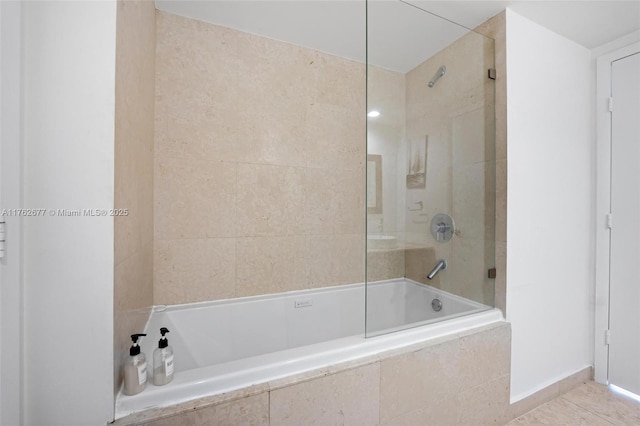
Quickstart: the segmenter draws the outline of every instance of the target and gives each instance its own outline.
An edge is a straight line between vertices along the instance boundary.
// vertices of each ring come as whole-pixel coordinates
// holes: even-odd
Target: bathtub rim
[[[168,305],[161,304],[152,306],[151,313],[160,312],[167,312],[178,311],[188,309],[197,309],[237,303],[247,303],[258,301],[284,298],[285,297],[304,296],[310,294],[352,290],[362,286],[364,292],[368,286],[376,286],[401,281],[422,287],[428,287],[432,290],[444,294],[453,299],[469,304],[477,305],[478,308],[482,307],[490,310],[494,306],[486,305],[481,303],[432,286],[406,277],[389,279],[374,281],[339,285],[288,291],[284,292],[259,295],[245,296],[207,301],[197,302],[190,302],[178,304]]]

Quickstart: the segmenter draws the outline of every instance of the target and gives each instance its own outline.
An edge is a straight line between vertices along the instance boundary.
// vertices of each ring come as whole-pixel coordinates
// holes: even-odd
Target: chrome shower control
[[[450,241],[453,236],[455,232],[455,225],[454,221],[452,217],[446,214],[437,214],[432,218],[430,227],[432,236],[436,241],[441,242],[446,242]]]

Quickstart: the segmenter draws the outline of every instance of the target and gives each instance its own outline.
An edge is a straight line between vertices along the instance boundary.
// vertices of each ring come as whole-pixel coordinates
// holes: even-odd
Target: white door
[[[613,222],[610,247],[610,275],[609,326],[610,334],[608,382],[636,394],[640,395],[640,52],[612,62],[611,75],[612,100],[611,163],[611,209]]]

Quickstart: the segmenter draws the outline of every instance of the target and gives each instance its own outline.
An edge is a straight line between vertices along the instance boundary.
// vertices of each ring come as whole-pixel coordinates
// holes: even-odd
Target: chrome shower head
[[[438,80],[443,76],[445,75],[446,71],[446,66],[442,65],[437,71],[429,82],[427,87],[433,87]]]

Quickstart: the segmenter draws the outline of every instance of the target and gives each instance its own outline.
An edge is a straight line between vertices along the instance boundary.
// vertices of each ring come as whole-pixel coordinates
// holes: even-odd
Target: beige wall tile
[[[458,396],[458,418],[457,425],[467,425],[471,426],[484,425],[504,425],[509,419],[509,406],[510,376],[507,375],[482,384],[462,392]]]
[[[245,425],[250,426],[269,425],[269,393],[265,392],[257,395],[194,410],[157,420],[141,423],[146,426],[207,426],[211,425],[222,426],[230,426]]]
[[[401,249],[396,249],[392,250],[367,250],[367,282],[397,278],[401,278],[405,276],[405,250]]]
[[[236,186],[236,164],[218,161],[213,162],[172,158],[159,159],[156,164],[155,189],[155,240],[189,238],[234,237]]]
[[[130,334],[142,332],[148,319],[153,299],[153,251],[152,244],[147,244],[139,251],[126,259],[115,267],[114,274],[114,369],[116,390],[122,381],[122,367],[125,355],[130,345]]]
[[[162,114],[186,119],[193,123],[221,123],[219,115],[221,108],[236,104],[237,99],[237,87],[239,64],[237,57],[238,40],[236,31],[167,13],[157,11],[157,27],[156,108]]]
[[[192,160],[227,161],[238,161],[241,154],[237,141],[239,137],[236,128],[232,125],[238,118],[233,104],[229,105],[215,104],[216,111],[212,112],[211,117],[205,121],[195,122],[190,118],[177,117],[169,114],[164,115],[164,124],[166,130],[156,130],[156,156],[160,158],[180,158]]]
[[[312,288],[364,282],[365,244],[365,234],[347,234],[345,235],[325,235],[307,236],[306,241],[305,257],[309,268],[308,287]]]
[[[451,269],[447,270],[451,278],[448,286],[442,288],[448,291],[483,304],[493,305],[494,301],[494,280],[488,280],[488,268],[494,266],[494,241],[457,238],[453,238],[452,243],[453,254],[452,260],[449,266]]]
[[[286,43],[157,11],[157,48],[155,100],[155,222],[156,256],[179,252],[173,245],[178,243],[184,249],[195,249],[199,246],[177,240],[236,237],[238,279],[223,285],[222,292],[194,290],[191,286],[202,289],[211,271],[202,265],[187,266],[186,256],[170,272],[171,278],[163,277],[169,267],[156,265],[156,300],[177,303],[194,299],[196,293],[211,298],[230,297],[230,284],[241,295],[291,290],[320,284],[332,285],[362,281],[364,272],[363,244],[354,235],[363,233],[365,134],[364,130],[365,66],[352,61]],[[314,260],[302,268],[303,261],[282,262],[295,250],[301,258]],[[335,249],[348,250],[345,263],[339,263]],[[305,238],[315,234],[316,248]]]
[[[458,417],[458,401],[456,396],[449,396],[442,399],[432,401],[427,405],[420,409],[401,415],[400,416],[381,423],[382,426],[410,426],[427,425],[450,426],[456,425]]]
[[[438,258],[434,249],[432,248],[417,248],[415,249],[409,249],[405,250],[405,275],[406,277],[419,282],[431,285],[437,288],[441,288],[440,284],[441,274],[436,275],[433,280],[428,280],[427,276],[432,269],[437,264]]]
[[[480,162],[472,164],[454,167],[453,173],[452,186],[453,207],[452,212],[456,226],[456,235],[462,239],[482,239],[489,236],[493,239],[495,218],[493,198],[494,191],[493,187],[488,192],[486,178],[487,168],[493,168],[495,164]],[[489,185],[495,181],[491,179]]]
[[[235,238],[215,238],[207,239],[160,240],[155,242],[154,257],[154,304],[177,304],[219,299],[231,298],[235,296],[235,277],[236,263]]]
[[[305,206],[303,217],[305,222],[304,228],[306,234],[345,234],[364,233],[365,229],[364,216],[365,209],[364,204],[365,192],[364,169],[356,170],[339,170],[313,169],[305,169],[305,181],[304,186],[306,195]]]
[[[457,339],[407,354],[385,359],[380,362],[380,420],[382,424],[388,423],[393,419],[424,408],[437,401],[453,394],[456,389],[456,381],[452,380],[456,377],[455,365],[451,361],[456,359],[459,349],[459,342]]]
[[[308,276],[308,267],[307,260],[304,256],[305,246],[305,236],[299,236],[283,237],[257,237],[237,238],[236,243],[237,268],[236,285],[236,297],[264,294],[278,293],[287,291],[300,290],[306,288]]]
[[[510,326],[506,323],[501,326],[492,328],[481,332],[470,334],[461,338],[460,343],[460,350],[459,375],[464,381],[460,384],[460,388],[470,388],[504,376],[510,374],[511,346],[511,333]]]
[[[318,379],[271,391],[270,410],[270,425],[325,425],[330,424],[353,425],[373,425],[379,422],[379,413],[380,367],[378,363],[331,375]]]
[[[315,102],[308,106],[305,121],[304,136],[305,140],[306,166],[315,168],[334,169],[363,170],[366,151],[366,147],[364,143],[366,136],[365,115],[363,110],[329,104]]]
[[[365,111],[366,105],[366,69],[365,64],[320,52],[315,52],[314,64],[317,65],[315,77],[315,89],[314,96],[317,102],[345,107],[352,111]]]
[[[509,404],[510,328],[507,324],[468,333],[462,337],[446,340],[417,351],[381,360],[381,389],[380,418],[381,424],[401,423],[422,414],[431,412],[441,401],[445,404],[452,404],[451,399],[463,395],[466,400],[465,404],[477,404],[467,407],[459,400],[455,403],[459,408],[458,420],[466,421],[466,416],[471,416],[481,403],[491,404],[500,419],[507,416],[507,409]],[[473,391],[483,386],[488,387],[495,396],[495,400]],[[477,424],[487,424],[480,420]],[[506,384],[506,391],[501,387]]]
[[[304,125],[306,108],[313,103],[314,71],[315,66],[313,60],[315,53],[311,50],[294,45],[244,33],[238,32],[238,55],[240,59],[238,98],[239,119],[237,124],[240,137],[238,141],[242,153],[241,161],[294,166],[303,166],[305,161]]]
[[[304,169],[290,167],[239,163],[237,177],[238,196],[237,201],[237,227],[236,236],[266,236],[302,234],[306,191]]]
[[[128,215],[114,217],[114,392],[118,391],[121,381],[122,356],[129,344],[129,335],[142,330],[148,318],[153,299],[153,265],[152,250],[153,228],[153,165],[154,129],[155,19],[155,9],[153,3],[142,1],[117,1],[116,47],[116,90],[115,121],[114,208],[128,210]]]

